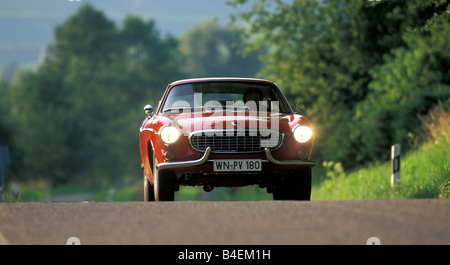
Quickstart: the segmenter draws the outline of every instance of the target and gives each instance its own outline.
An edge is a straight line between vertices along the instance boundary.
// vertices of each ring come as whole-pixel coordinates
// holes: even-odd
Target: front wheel
[[[277,183],[273,186],[273,200],[302,200],[309,201],[311,194],[311,168],[307,167],[287,174]]]
[[[175,176],[171,171],[165,170],[157,170],[156,167],[157,162],[155,158],[153,163],[154,181],[154,195],[155,201],[174,201],[175,185]]]
[[[151,184],[146,175],[144,170],[144,201],[155,201],[154,187]]]

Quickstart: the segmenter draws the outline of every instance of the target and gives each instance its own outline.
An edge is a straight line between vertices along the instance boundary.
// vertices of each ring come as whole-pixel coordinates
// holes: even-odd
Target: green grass
[[[95,192],[94,192],[93,196],[91,200],[94,201],[115,201],[119,202],[128,201],[138,201],[143,200],[143,194],[140,186],[136,184],[131,186],[121,188],[105,189],[99,190]]]
[[[19,185],[19,194],[18,198],[14,198],[10,196],[9,200],[16,201],[14,200],[21,201],[37,201],[48,200],[48,198],[50,198],[49,190],[46,185],[44,181],[30,181],[23,185]],[[4,201],[8,201],[8,200],[4,200]]]
[[[448,193],[450,177],[450,143],[444,139],[437,141],[424,143],[417,149],[401,156],[400,183],[394,187],[391,187],[391,166],[390,162],[371,165],[365,168],[346,173],[337,178],[327,178],[319,185],[314,186],[312,192],[312,200],[355,200],[378,199],[397,199],[420,198],[448,198]]]

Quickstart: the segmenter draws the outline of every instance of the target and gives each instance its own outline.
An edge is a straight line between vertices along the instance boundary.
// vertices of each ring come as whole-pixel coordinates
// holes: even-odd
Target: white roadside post
[[[400,178],[400,155],[401,149],[400,144],[394,144],[396,145],[392,145],[391,150],[392,169],[391,176],[391,187],[393,187],[399,184]]]

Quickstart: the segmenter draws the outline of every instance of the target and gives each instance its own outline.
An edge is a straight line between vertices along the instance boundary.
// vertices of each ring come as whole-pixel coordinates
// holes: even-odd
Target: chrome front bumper
[[[209,158],[211,152],[211,148],[207,147],[203,156],[199,159],[190,161],[176,162],[169,162],[159,163],[156,167],[158,170],[179,168],[199,166],[204,164]],[[290,160],[278,160],[272,157],[270,150],[266,147],[264,151],[268,161],[274,165],[281,166],[310,166],[312,167],[316,165],[316,162],[312,161]]]
[[[282,166],[315,166],[316,164],[316,162],[315,161],[311,161],[293,160],[278,160],[272,157],[270,150],[267,148],[264,149],[268,161],[275,165]]]
[[[179,168],[186,167],[190,167],[199,166],[205,163],[208,159],[211,152],[211,148],[207,147],[204,154],[203,155],[200,159],[196,160],[179,162],[169,162],[159,163],[156,167],[158,170],[165,169]]]

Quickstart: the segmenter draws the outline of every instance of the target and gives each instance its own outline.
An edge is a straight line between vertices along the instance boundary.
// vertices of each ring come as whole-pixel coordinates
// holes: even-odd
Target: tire
[[[157,160],[154,158],[153,162],[154,184],[154,195],[155,201],[174,201],[175,185],[175,176],[171,171],[165,170],[157,170],[156,167]]]
[[[311,194],[311,168],[307,167],[287,174],[273,187],[273,200],[300,200],[309,201]]]
[[[154,187],[151,184],[147,178],[145,172],[144,173],[144,201],[155,201]]]

